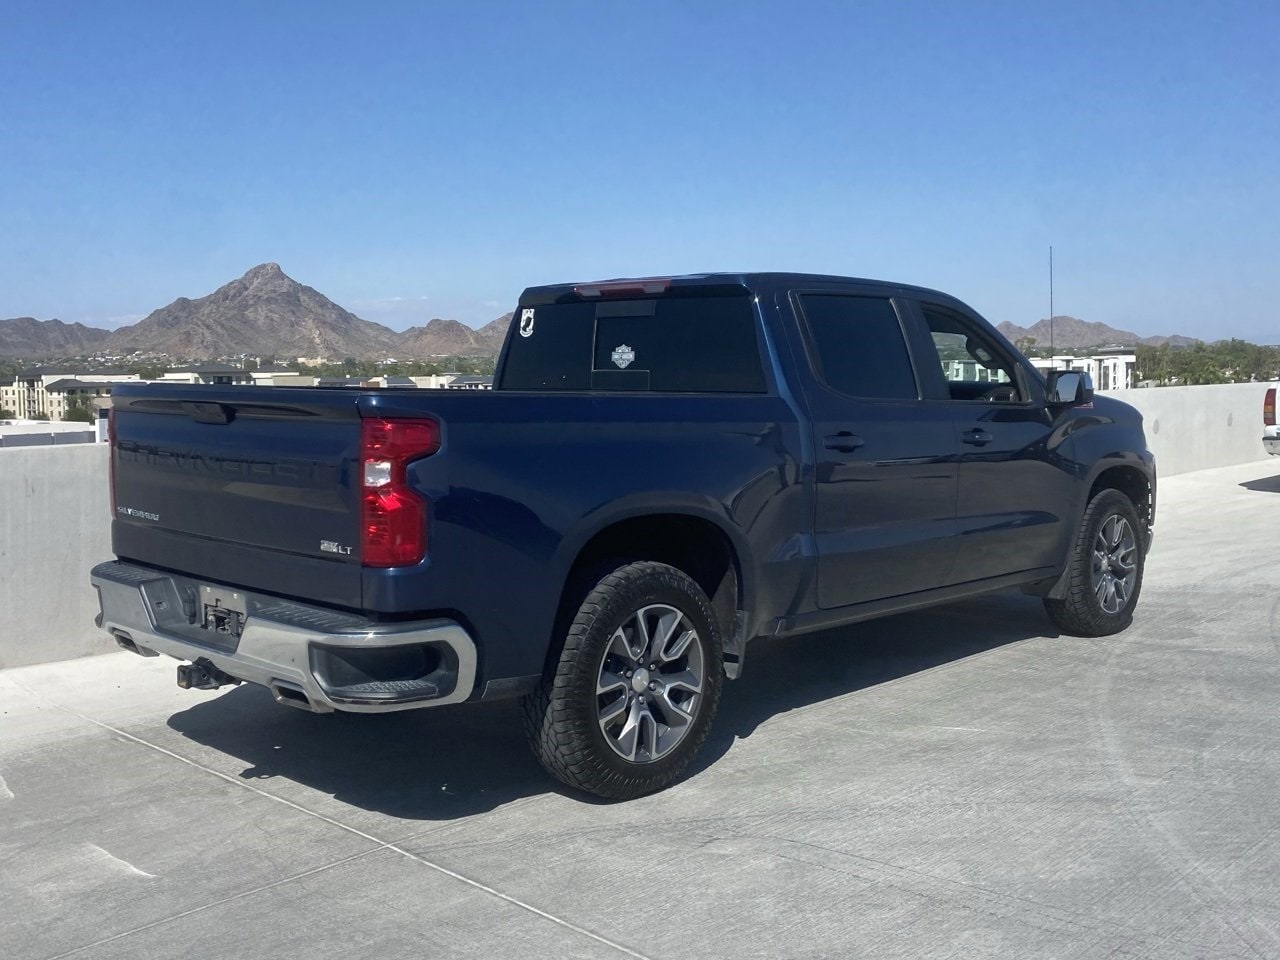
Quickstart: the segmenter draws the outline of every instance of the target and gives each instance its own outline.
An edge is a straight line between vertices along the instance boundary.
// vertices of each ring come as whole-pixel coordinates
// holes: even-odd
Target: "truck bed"
[[[565,573],[583,542],[576,531],[649,511],[649,503],[679,503],[695,514],[729,518],[729,526],[764,535],[773,554],[805,524],[799,485],[800,428],[787,404],[776,396],[684,396],[302,388],[218,387],[125,384],[114,393],[115,553],[122,560],[390,621],[466,612],[463,620],[485,649],[491,672],[500,676],[538,673]],[[375,418],[430,418],[440,424],[440,450],[409,465],[408,482],[428,503],[427,554],[420,563],[388,570],[363,566],[359,552],[359,453],[361,422]],[[772,603],[772,585],[762,585],[760,596]],[[796,498],[776,497],[794,485]]]

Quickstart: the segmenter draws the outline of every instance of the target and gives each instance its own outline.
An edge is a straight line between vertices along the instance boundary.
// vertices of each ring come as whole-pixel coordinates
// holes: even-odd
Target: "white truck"
[[[1263,409],[1263,422],[1264,426],[1263,443],[1265,451],[1270,454],[1280,456],[1280,428],[1277,427],[1276,412],[1277,388],[1271,386],[1265,394]]]

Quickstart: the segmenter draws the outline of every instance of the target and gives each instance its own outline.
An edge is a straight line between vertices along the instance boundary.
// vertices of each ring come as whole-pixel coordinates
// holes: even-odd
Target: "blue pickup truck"
[[[112,414],[113,559],[93,569],[102,626],[125,650],[180,658],[179,685],[206,689],[246,681],[266,686],[280,703],[314,711],[379,712],[521,696],[533,749],[550,772],[569,785],[606,798],[627,799],[666,787],[681,774],[708,734],[725,679],[741,674],[753,638],[803,633],[1014,586],[1043,597],[1048,616],[1063,633],[1100,637],[1126,628],[1137,603],[1154,518],[1155,470],[1136,410],[1093,394],[1083,374],[1055,371],[1046,379],[987,323],[959,300],[924,288],[828,276],[752,272],[530,287],[521,297],[489,393],[441,390],[284,388],[119,384]]]

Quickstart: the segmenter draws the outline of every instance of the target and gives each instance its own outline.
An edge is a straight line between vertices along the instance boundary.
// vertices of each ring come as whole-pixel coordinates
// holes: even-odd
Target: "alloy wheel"
[[[1137,538],[1131,525],[1123,516],[1114,513],[1104,521],[1099,529],[1093,548],[1092,583],[1094,593],[1104,611],[1109,614],[1116,614],[1123,610],[1133,593],[1137,578]]]
[[[615,630],[605,650],[599,669],[596,693],[599,726],[609,747],[618,755],[631,763],[652,763],[671,753],[692,729],[701,703],[705,678],[706,660],[698,632],[684,613],[668,604],[651,604],[636,611]]]

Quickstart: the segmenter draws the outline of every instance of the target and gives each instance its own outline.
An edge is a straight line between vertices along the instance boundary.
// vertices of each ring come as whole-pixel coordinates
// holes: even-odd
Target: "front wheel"
[[[1046,598],[1044,602],[1050,618],[1065,634],[1088,637],[1106,636],[1122,631],[1130,624],[1142,585],[1145,553],[1136,512],[1130,500],[1119,491],[1108,489],[1098,493],[1087,507],[1069,560],[1067,592],[1062,599]]]
[[[601,579],[583,600],[570,627],[558,662],[548,672],[540,689],[525,698],[524,715],[533,750],[548,771],[568,785],[608,799],[630,799],[665,788],[681,774],[705,740],[718,705],[723,676],[721,635],[708,599],[696,582],[677,568],[654,562],[635,562],[622,565]]]

